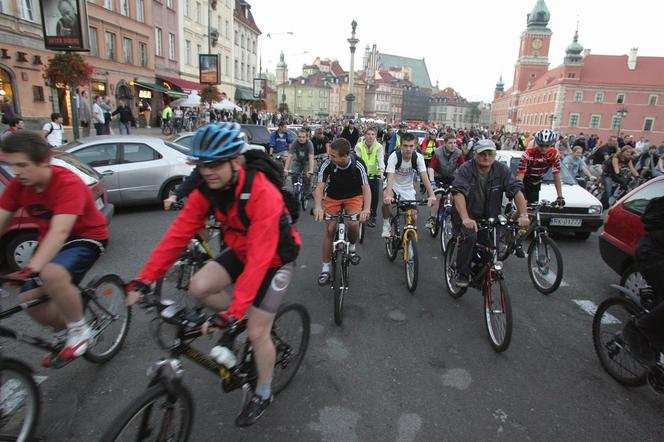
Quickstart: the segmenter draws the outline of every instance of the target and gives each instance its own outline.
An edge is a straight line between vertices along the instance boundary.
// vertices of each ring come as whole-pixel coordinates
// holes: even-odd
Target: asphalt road
[[[313,441],[554,440],[661,440],[664,430],[662,421],[663,399],[646,388],[624,389],[603,372],[592,347],[591,316],[587,311],[612,294],[608,284],[619,281],[598,255],[597,234],[583,242],[564,237],[556,238],[564,257],[565,271],[562,287],[553,295],[543,296],[534,290],[527,275],[525,261],[512,257],[506,262],[505,271],[514,311],[514,332],[511,347],[503,354],[495,354],[486,340],[480,292],[471,290],[458,301],[448,296],[443,286],[442,257],[436,242],[422,232],[419,244],[421,269],[419,286],[415,294],[407,292],[402,262],[388,262],[378,228],[370,230],[364,245],[359,247],[363,262],[351,269],[351,291],[346,301],[343,327],[334,326],[331,289],[317,287],[322,226],[304,215],[298,223],[305,244],[287,301],[306,304],[312,319],[312,335],[305,361],[293,383],[276,400],[259,423],[247,429],[238,429],[232,424],[240,403],[240,393],[222,394],[218,380],[186,361],[185,384],[194,392],[196,411],[192,440]],[[58,371],[39,368],[40,352],[8,342],[3,350],[29,363],[39,372],[44,404],[38,435],[52,441],[94,441],[128,402],[140,394],[147,382],[146,367],[164,355],[149,334],[147,314],[135,308],[129,337],[120,353],[106,365],[96,366],[81,359]],[[111,246],[89,275],[114,271],[126,279],[133,277],[176,214],[145,207],[119,210],[111,224]],[[2,323],[33,330],[25,317]],[[209,348],[210,341],[202,338],[201,345]]]

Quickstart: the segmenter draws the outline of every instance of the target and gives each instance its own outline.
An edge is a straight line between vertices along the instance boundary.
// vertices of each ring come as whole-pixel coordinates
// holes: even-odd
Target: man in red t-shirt
[[[527,148],[522,155],[520,163],[517,169],[517,179],[524,183],[524,195],[528,203],[535,203],[539,201],[539,195],[542,179],[550,168],[553,174],[554,182],[558,197],[556,201],[560,206],[564,205],[560,175],[560,157],[557,150],[553,145],[555,143],[556,133],[548,129],[543,129],[534,134],[535,147]]]
[[[45,293],[50,296],[51,302],[29,309],[28,313],[40,324],[53,328],[57,345],[62,347],[57,359],[71,360],[84,354],[92,340],[90,329],[84,320],[82,302],[77,285],[102,253],[108,237],[107,220],[96,207],[92,192],[76,174],[64,168],[50,164],[50,146],[40,133],[29,131],[19,131],[3,142],[4,161],[11,167],[14,177],[9,183],[0,198],[0,235],[4,230],[16,210],[23,208],[34,218],[38,228],[39,246],[24,269],[9,276],[28,281],[22,286],[21,301],[37,298]],[[46,367],[53,362],[48,354],[42,362]],[[37,285],[34,278],[38,274],[42,286]]]

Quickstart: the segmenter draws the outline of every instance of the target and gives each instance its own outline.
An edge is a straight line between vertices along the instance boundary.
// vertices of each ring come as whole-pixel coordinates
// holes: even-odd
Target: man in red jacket
[[[185,205],[135,280],[130,283],[128,302],[135,302],[142,291],[165,274],[194,235],[205,223],[210,209],[220,222],[227,246],[215,260],[208,263],[191,279],[189,293],[216,313],[215,324],[226,328],[248,313],[248,335],[254,351],[258,375],[258,382],[253,396],[236,419],[236,426],[247,426],[256,423],[272,400],[271,383],[276,353],[270,334],[274,317],[290,283],[294,269],[294,262],[301,246],[299,234],[292,225],[280,190],[262,172],[246,169],[243,154],[246,144],[244,135],[237,123],[220,123],[205,126],[197,130],[193,140],[192,154],[195,158],[203,181],[189,196]],[[246,180],[252,180],[249,195],[243,189]],[[234,283],[234,290],[232,298],[224,290]]]

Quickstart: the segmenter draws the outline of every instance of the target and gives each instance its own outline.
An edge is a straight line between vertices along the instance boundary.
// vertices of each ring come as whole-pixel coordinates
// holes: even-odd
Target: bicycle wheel
[[[333,282],[332,286],[334,295],[334,320],[337,325],[341,325],[343,320],[343,302],[346,288],[345,273],[343,267],[347,263],[344,263],[343,253],[340,251],[336,251],[333,260],[332,269],[333,271],[332,276]]]
[[[498,231],[497,256],[500,261],[505,261],[510,255],[511,249],[510,251],[511,246],[514,241],[514,237],[513,232],[511,226],[497,226]]]
[[[484,312],[486,331],[487,329],[490,344],[496,352],[504,352],[509,346],[511,341],[512,329],[512,316],[511,303],[506,285],[502,279],[490,279],[489,282],[485,282],[483,289],[484,301]],[[493,278],[494,274],[488,274],[486,278]]]
[[[119,351],[127,336],[132,314],[131,306],[125,304],[126,293],[124,283],[118,275],[108,274],[92,281],[86,290],[90,291],[92,297],[88,300],[85,310],[85,318],[92,331],[94,341],[83,356],[92,363],[104,363],[108,361]]]
[[[39,388],[33,377],[30,368],[21,362],[13,359],[0,358],[0,440],[10,440],[23,441],[30,440],[37,426],[41,406]]]
[[[276,316],[272,327],[271,334],[276,350],[276,356],[275,367],[272,378],[272,391],[276,395],[289,385],[299,368],[306,353],[310,336],[310,317],[305,307],[299,304],[290,304],[280,308]]]
[[[432,238],[435,238],[437,235],[439,231],[439,228],[440,218],[437,217],[434,221],[431,227],[427,229],[429,232]]]
[[[188,440],[194,417],[194,405],[192,396],[188,389],[179,382],[172,382],[168,389],[162,382],[147,389],[127,407],[121,413],[111,424],[101,438],[103,442],[118,441],[164,441],[183,442]]]
[[[456,238],[452,238],[448,243],[446,248],[444,264],[444,275],[447,291],[450,296],[456,299],[460,298],[465,293],[467,288],[457,287],[455,283],[456,273],[456,265],[458,244]]]
[[[360,221],[359,226],[359,236],[358,240],[360,244],[363,244],[364,240],[365,232],[365,223],[361,223]]]
[[[412,293],[416,290],[418,281],[418,260],[417,239],[414,231],[409,230],[405,234],[405,247],[404,259],[406,279],[408,290]]]
[[[559,286],[562,280],[563,274],[563,261],[559,249],[553,240],[547,236],[542,234],[535,234],[528,250],[528,272],[533,283],[536,289],[544,294],[549,294],[555,291]]]
[[[163,301],[171,301],[192,310],[198,309],[201,305],[194,297],[189,295],[189,283],[194,274],[202,267],[203,262],[193,262],[193,258],[188,253],[190,252],[185,252],[168,271],[165,276],[156,282],[154,292],[157,297]]]
[[[620,297],[614,297],[606,300],[599,305],[594,316],[592,327],[593,344],[601,365],[606,372],[620,384],[631,387],[643,386],[646,382],[647,369],[634,359],[623,338],[623,329],[626,323],[641,312],[640,308],[627,299]]]
[[[441,219],[440,232],[440,244],[441,250],[444,256],[446,249],[447,245],[452,237],[453,235],[453,230],[451,213],[446,213],[445,217]]]

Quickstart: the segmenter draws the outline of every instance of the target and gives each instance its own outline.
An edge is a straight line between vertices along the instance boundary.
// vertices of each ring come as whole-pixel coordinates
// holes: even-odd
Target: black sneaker
[[[525,253],[521,244],[518,244],[515,249],[514,252],[515,256],[516,256],[519,258],[525,258]]]
[[[623,327],[623,337],[628,347],[630,352],[634,357],[639,362],[650,367],[656,363],[656,355],[647,338],[636,324],[634,319],[632,319]]]
[[[458,274],[455,279],[455,285],[460,288],[464,288],[469,286],[469,280],[467,276],[463,274]]]
[[[235,424],[239,427],[247,427],[252,425],[258,421],[273,400],[273,394],[267,399],[263,399],[255,393],[250,400],[246,404],[244,408],[235,420]]]

